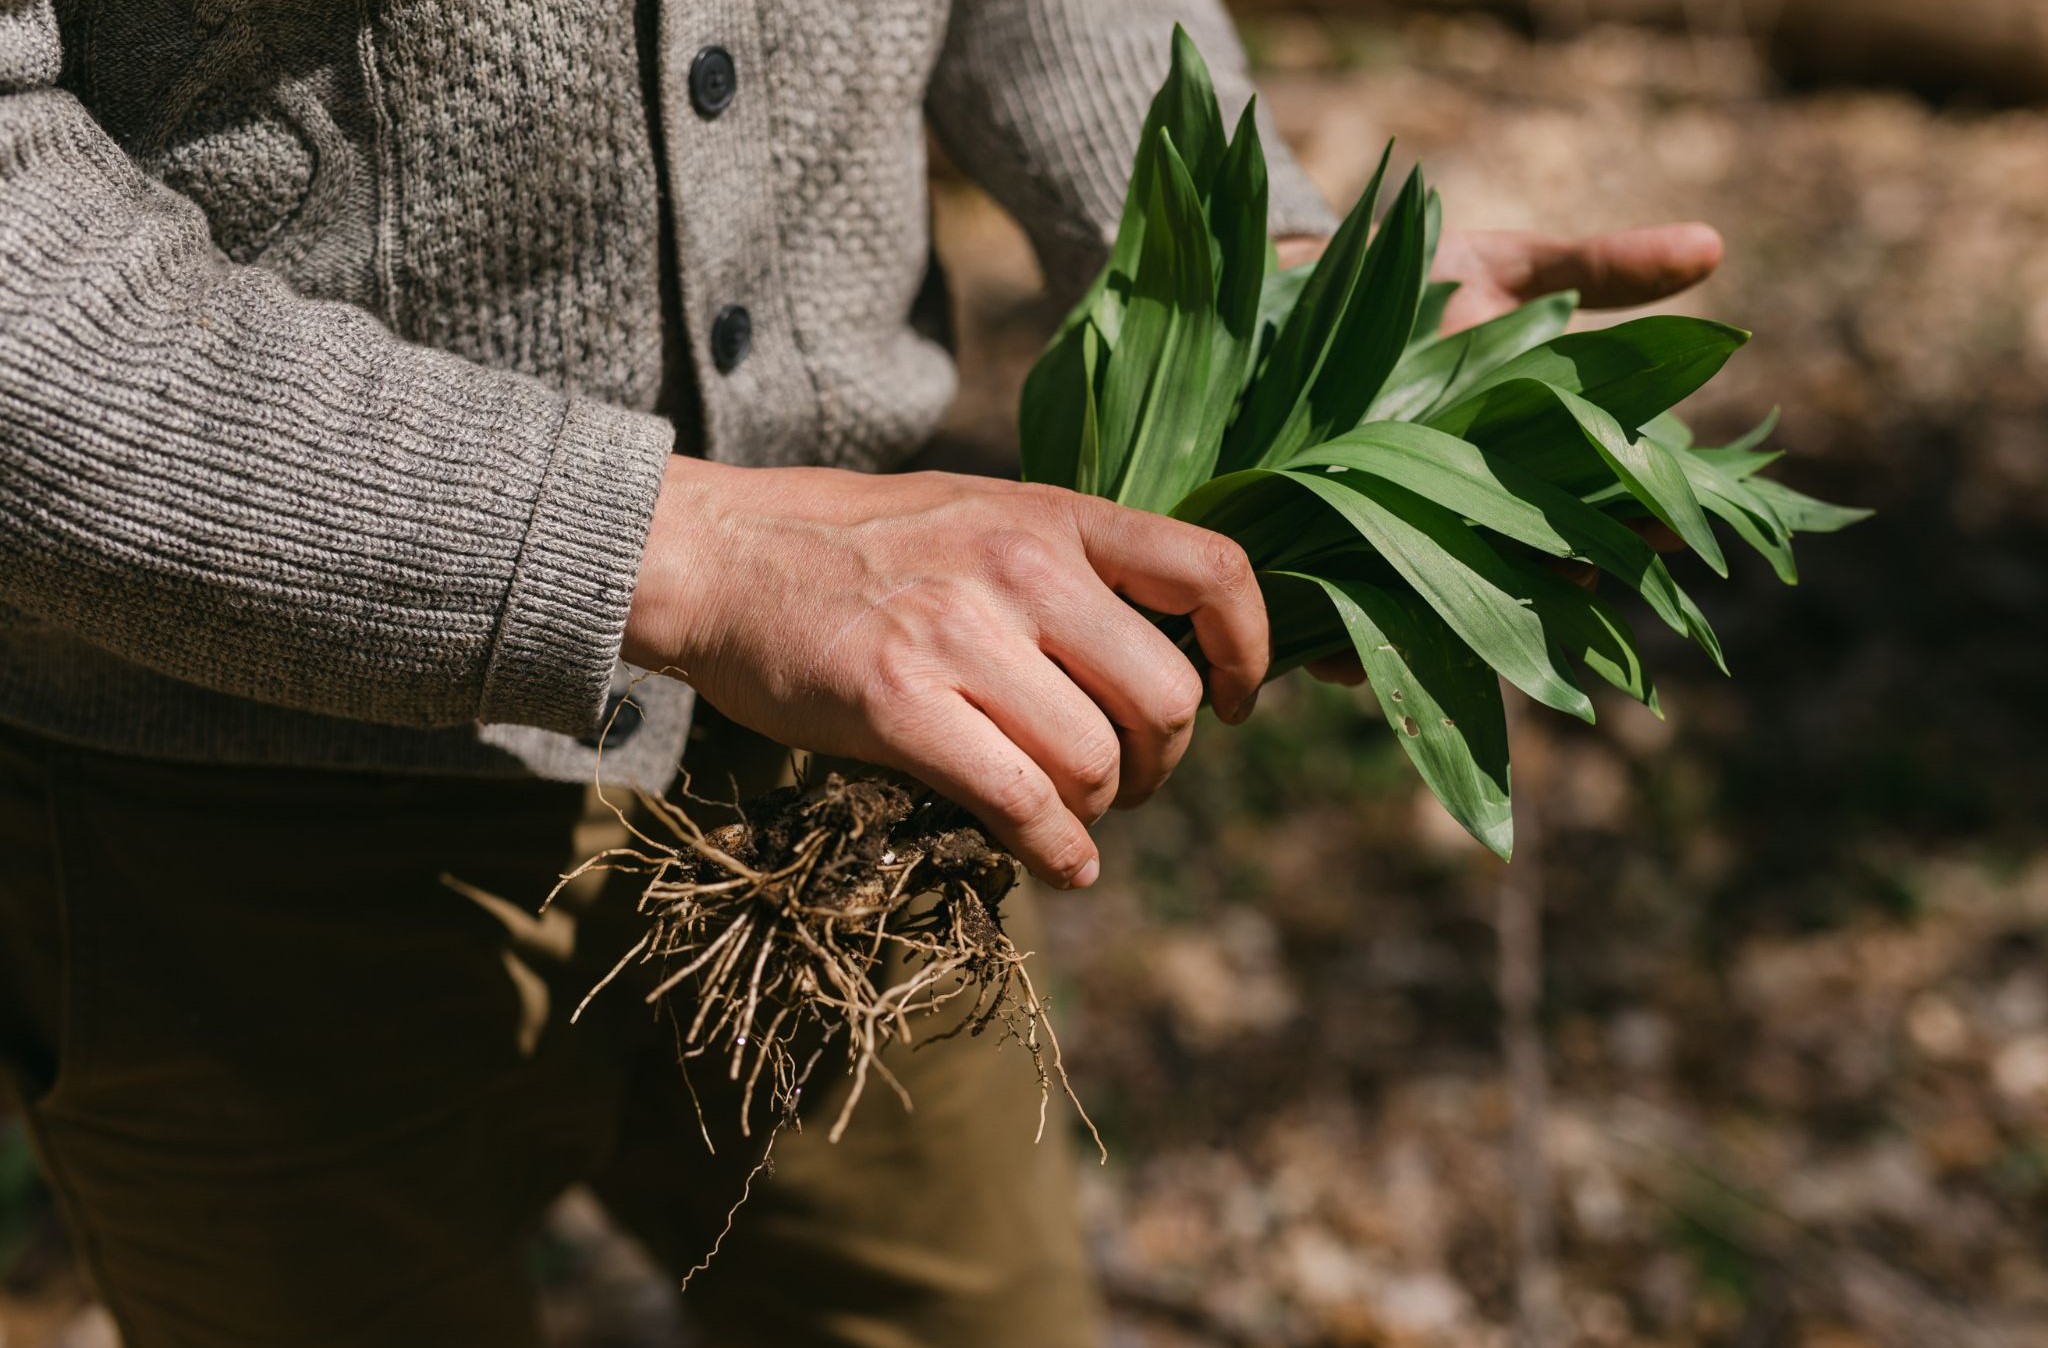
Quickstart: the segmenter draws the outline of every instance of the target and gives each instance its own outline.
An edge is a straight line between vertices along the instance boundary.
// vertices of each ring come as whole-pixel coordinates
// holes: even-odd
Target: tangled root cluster
[[[803,1088],[821,1063],[844,1064],[853,1079],[828,1134],[837,1142],[871,1078],[883,1080],[909,1105],[908,1093],[880,1057],[886,1044],[912,1040],[915,1021],[969,998],[956,1025],[924,1042],[996,1028],[1026,1046],[1040,1079],[1040,1136],[1053,1081],[1073,1100],[1050,1021],[1017,949],[1002,928],[1001,903],[1017,881],[1017,866],[970,819],[949,803],[890,781],[830,775],[815,783],[776,790],[741,809],[741,821],[706,832],[678,804],[644,797],[645,825],[621,813],[634,841],[591,858],[562,882],[596,869],[643,877],[641,908],[649,929],[578,1009],[630,967],[653,964],[660,975],[647,999],[673,1016],[683,1071],[706,1059],[740,1084],[740,1132],[751,1137],[757,1110],[773,1129],[794,1118]]]

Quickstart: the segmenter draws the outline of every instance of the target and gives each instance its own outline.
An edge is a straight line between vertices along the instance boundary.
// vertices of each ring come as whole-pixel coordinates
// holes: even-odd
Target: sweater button
[[[729,305],[720,310],[715,319],[711,331],[710,349],[715,367],[722,374],[730,373],[746,358],[751,348],[752,329],[751,316],[745,306]]]
[[[730,106],[737,92],[736,64],[730,52],[722,46],[711,45],[703,48],[694,59],[689,73],[689,88],[692,104],[699,115],[707,120],[716,118]]]
[[[644,715],[639,704],[631,700],[626,693],[615,691],[608,696],[607,703],[596,730],[578,740],[583,747],[594,749],[617,749],[632,737],[644,722]]]

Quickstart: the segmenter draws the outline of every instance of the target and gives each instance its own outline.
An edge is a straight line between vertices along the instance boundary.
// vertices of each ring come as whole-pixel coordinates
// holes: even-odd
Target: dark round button
[[[751,348],[752,328],[751,315],[744,306],[730,305],[723,308],[716,317],[711,330],[711,355],[719,373],[729,373],[745,359]]]
[[[641,707],[624,693],[615,691],[609,695],[605,709],[597,729],[578,740],[584,747],[595,749],[613,749],[621,747],[642,725],[644,717]]]
[[[722,46],[712,45],[702,49],[694,59],[689,76],[690,96],[695,109],[701,117],[708,119],[717,117],[730,106],[737,92],[737,73],[734,59],[729,51]]]

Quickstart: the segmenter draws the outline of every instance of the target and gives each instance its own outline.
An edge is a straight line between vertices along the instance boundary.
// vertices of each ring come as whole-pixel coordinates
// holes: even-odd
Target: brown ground
[[[1118,1311],[1120,1347],[1488,1348],[1551,1311],[1552,1343],[1621,1348],[1951,1348],[2048,1345],[2048,736],[2040,674],[2048,562],[2048,114],[1935,112],[1902,94],[1777,92],[1740,45],[1611,29],[1537,46],[1481,19],[1423,19],[1380,27],[1264,18],[1253,35],[1282,124],[1334,196],[1356,192],[1384,134],[1427,159],[1456,223],[1586,229],[1685,216],[1716,220],[1732,239],[1728,273],[1684,307],[1758,329],[1758,339],[1693,411],[1707,431],[1734,431],[1782,403],[1792,482],[1883,511],[1875,522],[1804,548],[1805,583],[1784,592],[1758,564],[1697,591],[1723,634],[1738,681],[1722,683],[1676,643],[1652,645],[1671,721],[1614,703],[1591,731],[1538,711],[1517,726],[1518,785],[1542,810],[1515,891],[1415,788],[1376,715],[1348,694],[1283,684],[1244,731],[1209,727],[1165,798],[1103,830],[1107,877],[1094,895],[1054,899],[1055,1017],[1113,1161],[1086,1176],[1086,1209]],[[1015,389],[1047,323],[1027,254],[985,200],[945,184],[941,244],[956,273],[968,385],[944,458],[999,466],[1010,455]],[[674,1302],[579,1200],[569,1203],[543,1256],[561,1343],[619,1348],[672,1342]],[[58,1248],[35,1233],[0,1317],[6,1348],[99,1345],[88,1320],[53,1338],[27,1305],[76,1305]],[[1497,918],[1543,911],[1540,1014],[1525,1029],[1518,1085],[1503,1068],[1503,1003]],[[1516,1118],[1547,1160],[1547,1177],[1511,1163]],[[1553,1258],[1518,1259],[1518,1232],[1547,1232]]]

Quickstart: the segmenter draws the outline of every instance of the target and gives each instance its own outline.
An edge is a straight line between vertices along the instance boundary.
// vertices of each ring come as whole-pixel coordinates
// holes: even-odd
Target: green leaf
[[[1743,540],[1767,559],[1783,584],[1797,585],[1798,573],[1792,549],[1791,533],[1774,509],[1753,490],[1751,484],[1729,475],[1703,456],[1683,453],[1677,457],[1703,506],[1729,524]]]
[[[1216,187],[1207,204],[1209,232],[1217,243],[1220,269],[1216,279],[1216,324],[1202,435],[1203,444],[1218,448],[1249,376],[1258,337],[1262,304],[1267,287],[1266,264],[1268,245],[1268,173],[1255,118],[1256,98],[1247,105],[1216,175]]]
[[[1217,320],[1213,263],[1201,204],[1168,130],[1160,131],[1143,246],[1121,334],[1103,376],[1100,441],[1101,475],[1098,488],[1122,504],[1164,512],[1214,470],[1214,446],[1202,440],[1206,402],[1187,391],[1207,389]]]
[[[1398,485],[1363,474],[1342,477],[1289,469],[1284,475],[1319,495],[1349,521],[1377,554],[1389,563],[1473,650],[1505,678],[1538,701],[1588,721],[1593,719],[1592,705],[1570,674],[1556,665],[1540,617],[1528,606],[1514,568],[1454,513]]]
[[[1508,737],[1498,682],[1490,670],[1436,615],[1413,597],[1361,581],[1276,572],[1263,578],[1270,595],[1291,586],[1317,587],[1334,606],[1365,669],[1374,694],[1399,743],[1439,801],[1474,838],[1505,860],[1513,849]]]
[[[1598,596],[1547,571],[1524,567],[1524,581],[1554,643],[1603,679],[1662,716],[1654,685],[1631,630],[1616,610]]]
[[[1675,450],[1691,449],[1695,442],[1694,433],[1688,424],[1674,412],[1666,411],[1641,428],[1641,434]]]
[[[1077,457],[1080,451],[1085,401],[1092,398],[1092,377],[1084,358],[1085,334],[1095,330],[1085,319],[1057,335],[1032,368],[1025,381],[1019,411],[1019,429],[1022,476],[1025,481],[1071,487],[1077,485]]]
[[[1706,653],[1720,672],[1725,676],[1730,673],[1723,649],[1707,618],[1688,594],[1681,590],[1679,596],[1688,631],[1699,648]]]
[[[1148,223],[1147,203],[1152,193],[1156,161],[1150,153],[1162,130],[1174,138],[1199,185],[1208,183],[1222,154],[1223,125],[1209,69],[1188,34],[1177,24],[1172,35],[1169,74],[1151,103],[1139,136],[1133,171],[1111,256],[1103,275],[1135,273]]]
[[[1781,420],[1781,409],[1774,408],[1759,425],[1742,437],[1726,446],[1720,447],[1720,452],[1732,455],[1749,454],[1757,450],[1776,432]]]
[[[1401,358],[1419,303],[1426,272],[1423,248],[1427,191],[1419,169],[1410,175],[1369,251],[1359,282],[1331,337],[1331,354],[1323,361],[1302,402],[1280,438],[1267,448],[1263,461],[1269,462],[1305,445],[1321,441],[1359,425]]]
[[[1444,208],[1440,194],[1433,189],[1427,192],[1424,208],[1423,266],[1426,275],[1433,270],[1437,259],[1444,230]]]
[[[1280,466],[1293,469],[1336,468],[1376,474],[1457,512],[1465,518],[1548,555],[1586,560],[1635,588],[1662,620],[1682,635],[1693,635],[1682,592],[1648,544],[1629,527],[1499,456],[1427,427],[1405,423],[1374,423],[1325,444],[1304,451]]]
[[[1426,421],[1431,414],[1452,405],[1499,366],[1562,333],[1577,308],[1577,293],[1568,292],[1534,302],[1487,323],[1409,350],[1364,418],[1368,421]]]
[[[1268,683],[1312,661],[1353,651],[1352,638],[1320,585],[1296,583],[1297,579],[1271,571],[1259,571],[1258,578],[1266,604],[1273,644],[1267,676]]]
[[[1750,478],[1784,457],[1782,451],[1763,453],[1730,449],[1708,448],[1695,448],[1687,452],[1714,465],[1739,481]]]
[[[1461,283],[1453,281],[1432,281],[1425,284],[1407,349],[1408,354],[1438,338],[1451,300],[1461,288]]]
[[[1781,521],[1795,533],[1833,533],[1869,518],[1876,512],[1869,509],[1834,505],[1804,494],[1771,479],[1753,478],[1748,483],[1751,491],[1771,507]]]
[[[1105,487],[1100,449],[1099,411],[1096,389],[1102,349],[1099,334],[1091,322],[1082,327],[1084,383],[1083,415],[1078,438],[1078,446],[1071,485],[1073,489],[1091,495],[1102,495]]]
[[[1528,379],[1566,390],[1602,408],[1623,426],[1643,427],[1704,385],[1748,338],[1747,332],[1723,324],[1673,316],[1652,316],[1601,330],[1560,336],[1496,369],[1457,404],[1428,418],[1431,425],[1461,436],[1486,413],[1486,394],[1496,387]]]
[[[1373,216],[1391,154],[1390,144],[1358,204],[1352,209],[1310,271],[1264,359],[1224,445],[1219,465],[1226,471],[1253,466],[1264,458],[1321,370],[1340,320],[1357,286],[1371,246]]]
[[[1459,288],[1455,282],[1429,282],[1426,278],[1433,273],[1443,233],[1444,209],[1440,194],[1432,188],[1427,194],[1425,205],[1425,224],[1422,262],[1425,282],[1414,321],[1403,354],[1437,337],[1450,297]]]
[[[1283,271],[1272,268],[1269,249],[1269,267],[1261,291],[1256,333],[1257,348],[1252,364],[1250,383],[1262,378],[1280,332],[1287,322],[1315,269],[1315,262],[1305,263]]]
[[[1669,527],[1719,574],[1727,575],[1726,562],[1685,473],[1674,453],[1650,439],[1632,440],[1608,411],[1568,390],[1527,378],[1496,383],[1458,405],[1459,415],[1432,418],[1429,424],[1478,444],[1557,484],[1582,494],[1604,474],[1585,455],[1590,448],[1598,463],[1653,515]]]
[[[1181,25],[1174,26],[1169,74],[1154,105],[1160,123],[1180,149],[1197,196],[1208,197],[1225,154],[1226,130],[1209,69],[1196,44]]]

